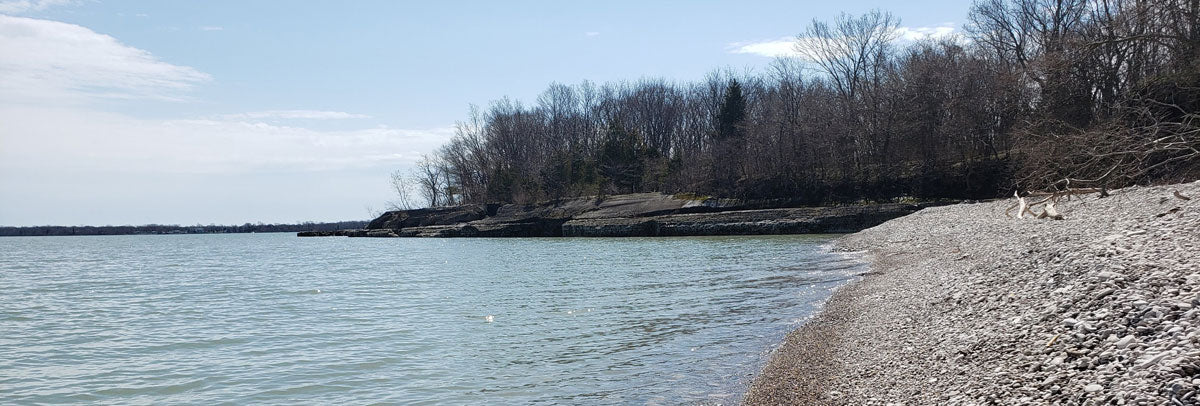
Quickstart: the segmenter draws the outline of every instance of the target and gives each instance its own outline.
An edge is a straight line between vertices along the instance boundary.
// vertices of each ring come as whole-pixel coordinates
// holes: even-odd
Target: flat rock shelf
[[[847,233],[861,230],[939,203],[906,204],[898,203],[851,205],[824,207],[799,207],[788,200],[747,200],[702,198],[654,193],[642,193],[616,196],[564,199],[529,205],[508,204],[468,205],[436,208],[390,211],[373,220],[365,229],[297,233],[302,237],[329,236],[369,237],[631,237]]]

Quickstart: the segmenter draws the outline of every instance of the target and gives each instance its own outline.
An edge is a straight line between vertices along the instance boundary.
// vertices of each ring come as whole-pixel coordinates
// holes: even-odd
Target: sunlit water
[[[863,270],[858,261],[827,252],[828,236],[619,239],[384,239],[298,238],[288,234],[0,238],[0,403],[217,404],[735,404],[771,350],[841,284]]]

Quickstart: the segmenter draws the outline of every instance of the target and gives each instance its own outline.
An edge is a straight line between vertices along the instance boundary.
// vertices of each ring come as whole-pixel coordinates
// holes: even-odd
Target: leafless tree
[[[424,199],[428,207],[438,207],[446,203],[443,197],[445,184],[439,160],[435,157],[425,155],[417,162],[413,171],[413,175],[419,195]]]
[[[413,203],[412,188],[412,179],[399,170],[395,170],[390,175],[390,181],[392,189],[395,194],[395,199],[387,203],[388,210],[406,210],[415,208]]]

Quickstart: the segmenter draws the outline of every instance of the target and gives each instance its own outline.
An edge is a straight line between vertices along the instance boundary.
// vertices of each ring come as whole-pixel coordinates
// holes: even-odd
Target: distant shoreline
[[[155,224],[135,226],[128,225],[116,226],[30,226],[22,227],[0,226],[0,237],[63,236],[143,235],[213,234],[256,233],[323,231],[365,227],[368,221],[344,221],[338,222],[283,224],[252,224],[248,223],[241,225],[200,225],[188,226]]]

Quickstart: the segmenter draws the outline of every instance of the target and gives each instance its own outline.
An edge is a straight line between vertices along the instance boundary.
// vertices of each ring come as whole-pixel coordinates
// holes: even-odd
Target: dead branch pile
[[[1133,111],[1130,119],[1087,131],[1068,128],[1042,136],[1031,136],[1036,142],[1026,146],[1023,184],[1030,188],[1048,190],[1052,195],[1073,186],[1116,188],[1146,182],[1189,178],[1200,165],[1200,113],[1186,111],[1176,105],[1150,101],[1157,110],[1145,106]],[[1128,122],[1138,122],[1143,124],[1130,126]],[[1164,109],[1174,114],[1161,114]]]

